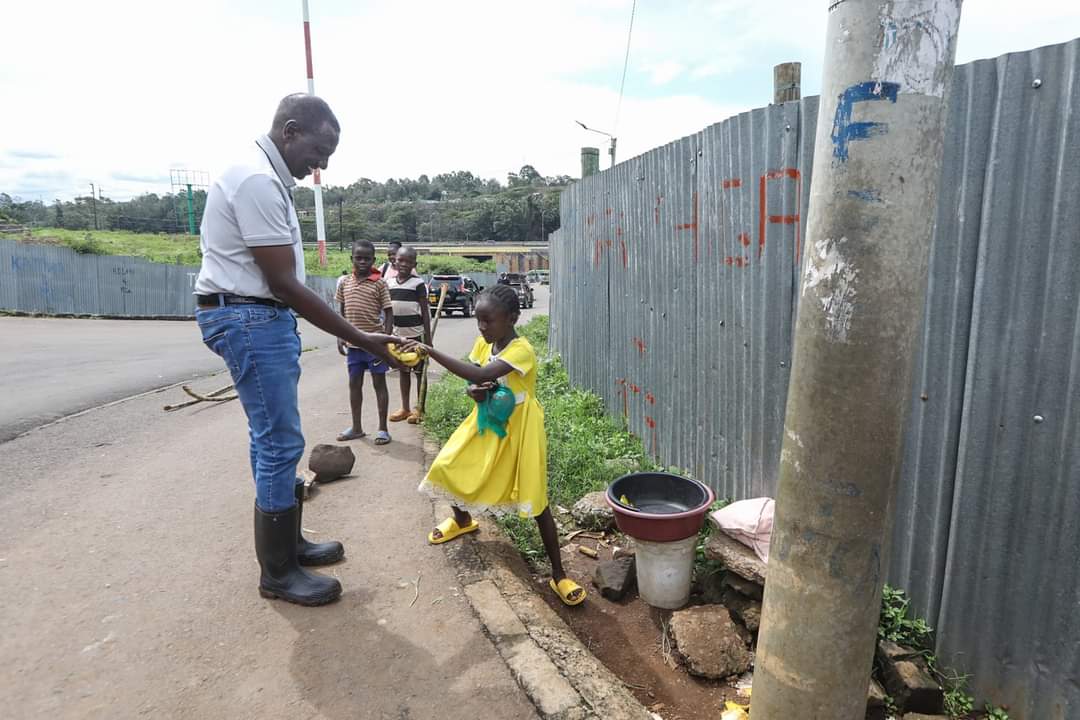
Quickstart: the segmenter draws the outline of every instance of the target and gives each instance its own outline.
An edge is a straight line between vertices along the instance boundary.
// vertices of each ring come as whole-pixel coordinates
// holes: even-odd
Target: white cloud
[[[671,60],[667,60],[647,67],[652,85],[664,85],[668,84],[683,74],[686,69],[684,65],[676,61]]]
[[[295,0],[190,0],[181,11],[161,3],[134,0],[40,1],[5,5],[5,41],[0,46],[0,97],[5,98],[4,134],[0,140],[0,190],[42,194],[43,200],[89,192],[88,182],[101,183],[107,195],[120,199],[142,191],[167,192],[170,166],[218,172],[267,127],[277,100],[286,93],[306,90],[299,2]],[[464,169],[500,179],[527,161],[546,174],[577,174],[581,145],[606,145],[606,139],[582,131],[573,120],[613,130],[631,0],[551,0],[545,4],[484,0],[469,3],[311,0],[316,90],[333,104],[343,126],[342,140],[324,181],[342,185],[363,176],[382,179]],[[817,92],[827,15],[822,4],[804,1],[694,0],[676,6],[638,2],[626,93],[617,130],[622,160],[770,100],[772,64],[802,59],[804,91]],[[960,61],[1080,36],[1080,8],[1070,0],[1031,0],[1024,4],[968,0],[960,32]],[[680,95],[664,91],[677,80]]]

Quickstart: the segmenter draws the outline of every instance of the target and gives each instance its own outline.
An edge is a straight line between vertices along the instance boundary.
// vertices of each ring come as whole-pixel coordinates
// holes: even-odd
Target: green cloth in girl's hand
[[[516,406],[515,394],[508,388],[504,386],[500,386],[488,392],[485,399],[478,403],[478,415],[477,419],[478,429],[481,435],[487,430],[492,430],[499,438],[506,437],[505,427]]]

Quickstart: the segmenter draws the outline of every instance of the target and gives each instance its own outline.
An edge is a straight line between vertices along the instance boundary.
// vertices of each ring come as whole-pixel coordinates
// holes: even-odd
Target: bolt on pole
[[[961,0],[831,0],[810,200],[806,248],[796,325],[774,527],[755,670],[752,715],[755,720],[854,720],[864,716],[888,551],[895,487],[902,459],[903,427],[910,398],[909,388],[925,296],[927,261],[932,233]]]

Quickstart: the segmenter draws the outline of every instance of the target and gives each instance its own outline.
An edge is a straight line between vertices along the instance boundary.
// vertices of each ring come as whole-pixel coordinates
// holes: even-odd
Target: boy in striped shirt
[[[361,240],[354,243],[352,255],[353,270],[337,288],[336,297],[341,313],[350,324],[364,331],[392,331],[394,322],[391,299],[386,283],[374,267],[375,251],[372,242]],[[366,436],[360,423],[363,400],[363,382],[365,373],[370,371],[377,401],[379,425],[374,441],[375,445],[385,445],[391,441],[387,426],[388,394],[385,375],[390,368],[382,359],[360,348],[349,346],[339,340],[338,351],[347,357],[352,425],[338,436],[338,441],[354,440]]]
[[[406,245],[398,250],[395,260],[395,272],[387,282],[393,309],[394,334],[406,339],[413,339],[431,346],[431,317],[426,286],[421,278],[415,274],[417,250]],[[407,370],[399,370],[399,377],[402,407],[388,418],[393,423],[408,419],[413,424],[419,421],[419,410],[417,405],[410,413],[411,373]],[[417,376],[417,395],[419,403],[420,379],[424,365],[424,361],[412,369]]]

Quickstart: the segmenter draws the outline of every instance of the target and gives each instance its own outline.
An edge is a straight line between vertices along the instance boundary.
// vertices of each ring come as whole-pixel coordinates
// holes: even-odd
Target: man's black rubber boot
[[[319,543],[310,542],[302,536],[302,528],[304,493],[304,485],[298,482],[295,486],[295,494],[298,519],[297,524],[297,555],[298,563],[303,566],[318,566],[331,564],[341,561],[345,554],[342,543],[335,541]]]
[[[254,529],[256,552],[261,570],[259,590],[262,597],[277,598],[301,605],[314,606],[326,604],[337,600],[343,591],[338,580],[309,572],[300,567],[297,561],[297,538],[299,514],[298,506],[279,512],[263,512],[256,506],[254,512]]]

